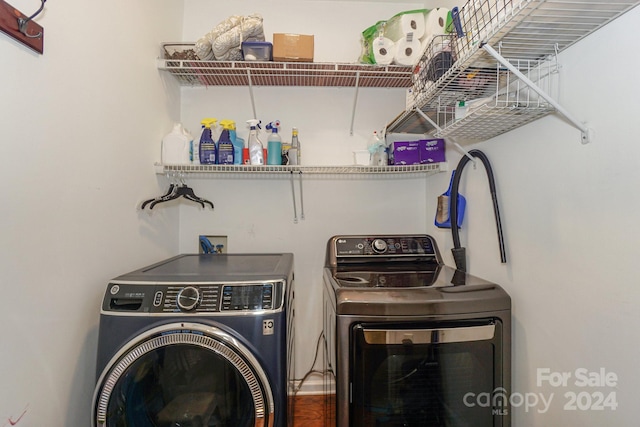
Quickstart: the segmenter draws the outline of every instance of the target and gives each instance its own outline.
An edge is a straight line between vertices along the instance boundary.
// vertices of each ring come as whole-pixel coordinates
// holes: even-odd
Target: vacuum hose
[[[479,150],[473,149],[468,152],[469,155],[480,159],[484,165],[489,183],[490,191],[493,203],[494,213],[496,223],[501,262],[506,264],[506,256],[502,229],[493,172],[489,161],[485,154]],[[450,195],[450,218],[457,218],[458,212],[458,189],[464,166],[469,162],[470,158],[467,156],[463,156],[457,166]],[[457,269],[466,272],[466,257],[465,248],[461,248],[458,225],[456,221],[452,221],[451,226],[454,248],[452,248],[452,252]]]

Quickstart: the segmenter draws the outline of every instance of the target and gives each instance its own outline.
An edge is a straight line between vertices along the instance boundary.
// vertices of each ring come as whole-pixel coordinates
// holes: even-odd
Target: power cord
[[[316,345],[314,360],[313,361],[310,368],[301,379],[293,379],[297,382],[299,381],[298,385],[294,389],[293,396],[295,397],[301,388],[304,383],[310,376],[314,374],[325,375],[328,371],[314,369],[315,366],[318,359],[320,347],[320,343],[324,341],[324,347],[326,350],[327,346],[326,339],[323,330],[319,336]]]

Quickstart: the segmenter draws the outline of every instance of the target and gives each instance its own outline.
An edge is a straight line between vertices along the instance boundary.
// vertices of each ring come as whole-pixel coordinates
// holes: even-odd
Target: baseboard
[[[329,384],[328,390],[325,390],[325,386],[323,377],[318,376],[310,377],[306,379],[296,394],[299,395],[316,395],[331,394],[335,393],[335,387],[333,381]],[[290,384],[290,390],[297,390],[300,385],[300,380],[293,380]]]

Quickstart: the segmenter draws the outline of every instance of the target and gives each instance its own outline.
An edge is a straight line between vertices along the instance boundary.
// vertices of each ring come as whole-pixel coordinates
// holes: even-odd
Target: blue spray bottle
[[[267,165],[282,165],[282,140],[278,132],[281,123],[277,120],[270,123],[266,126],[266,129],[271,131],[267,141]]]
[[[200,139],[199,146],[199,152],[200,164],[204,165],[211,164],[216,164],[217,157],[216,154],[216,145],[213,139],[212,134],[211,127],[214,126],[218,119],[212,118],[204,118],[201,122],[204,128]]]
[[[223,129],[218,142],[218,162],[216,163],[221,164],[230,165],[234,164],[235,150],[232,142],[230,133],[232,128],[232,121],[228,120],[222,120],[220,123]]]

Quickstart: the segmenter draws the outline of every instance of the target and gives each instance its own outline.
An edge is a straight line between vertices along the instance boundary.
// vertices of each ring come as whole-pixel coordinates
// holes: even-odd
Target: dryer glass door
[[[268,420],[273,411],[272,398],[268,395],[266,379],[257,376],[243,352],[222,340],[193,331],[182,330],[160,333],[130,347],[112,362],[101,378],[96,395],[94,417],[94,425],[101,427],[203,427],[223,426],[246,427],[272,425]]]

